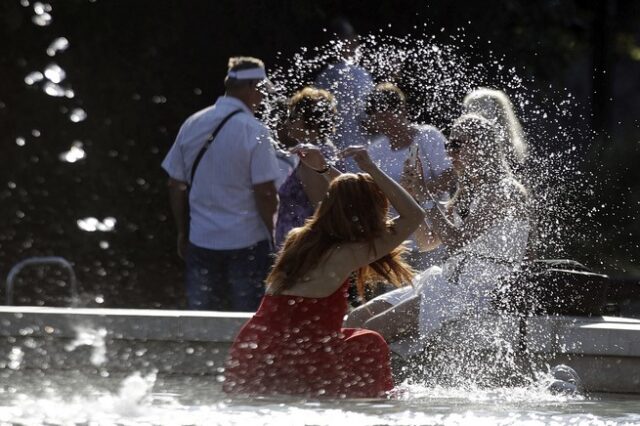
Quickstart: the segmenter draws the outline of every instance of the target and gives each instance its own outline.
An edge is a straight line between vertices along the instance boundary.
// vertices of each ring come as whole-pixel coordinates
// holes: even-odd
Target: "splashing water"
[[[24,353],[23,350],[19,347],[13,347],[9,355],[9,362],[7,365],[7,367],[13,370],[18,370],[20,367],[22,363],[24,357]]]
[[[87,117],[87,113],[81,108],[75,108],[70,112],[69,117],[70,121],[76,123],[84,121]]]
[[[375,82],[393,82],[407,94],[409,113],[413,121],[430,123],[446,132],[462,111],[462,101],[466,94],[480,87],[494,87],[507,93],[516,109],[530,147],[530,158],[527,165],[516,172],[531,191],[530,210],[536,229],[530,242],[531,252],[543,256],[558,256],[563,254],[569,236],[575,240],[582,237],[573,225],[583,214],[581,206],[575,202],[577,194],[586,190],[591,183],[577,172],[580,165],[578,144],[587,144],[594,138],[583,130],[586,126],[571,126],[569,119],[583,121],[584,117],[574,112],[576,107],[572,95],[559,92],[544,95],[532,87],[532,83],[519,76],[516,69],[506,66],[503,59],[495,58],[490,54],[480,59],[463,53],[460,46],[469,44],[462,30],[450,36],[451,44],[437,43],[434,36],[424,35],[400,37],[381,35],[370,35],[363,38],[358,48],[345,62],[367,69]],[[514,339],[499,332],[494,324],[486,324],[474,318],[462,322],[458,329],[443,332],[437,339],[437,349],[420,362],[429,369],[417,368],[422,377],[422,383],[447,385],[455,389],[469,389],[478,386],[499,386],[506,383],[535,387],[543,373],[535,372],[521,373],[527,367],[527,355],[518,352]],[[339,41],[333,41],[316,49],[302,48],[269,76],[278,90],[269,101],[265,113],[265,119],[274,130],[285,118],[282,106],[293,92],[307,85],[313,85],[316,77],[325,66],[344,56],[345,45]],[[362,98],[349,100],[353,102],[363,102]]]
[[[368,71],[376,82],[391,82],[399,86],[408,96],[409,115],[416,121],[431,124],[447,132],[452,122],[462,111],[462,100],[467,93],[479,87],[495,87],[506,92],[515,106],[531,149],[530,159],[524,170],[518,171],[522,179],[530,188],[532,195],[531,209],[537,228],[531,244],[531,252],[544,256],[565,255],[568,240],[578,241],[586,238],[585,220],[574,220],[585,216],[584,207],[576,202],[578,195],[589,190],[592,183],[588,176],[580,175],[580,155],[593,139],[593,135],[585,130],[585,118],[578,109],[571,94],[560,91],[544,94],[533,88],[533,84],[519,76],[515,68],[506,66],[503,58],[494,58],[491,53],[481,58],[475,58],[462,52],[461,46],[474,46],[476,42],[466,40],[463,29],[449,35],[450,45],[436,42],[435,37],[426,34],[397,37],[382,35],[370,35],[363,38],[359,47],[346,61],[360,66]],[[336,40],[314,49],[302,48],[269,75],[278,91],[268,103],[264,118],[274,130],[285,117],[282,106],[293,92],[307,85],[313,85],[316,77],[325,65],[343,56],[344,44]]]
[[[52,21],[52,17],[50,13],[52,10],[51,4],[46,3],[37,2],[33,4],[33,9],[35,14],[32,18],[33,23],[38,26],[46,26],[50,25]],[[22,4],[28,6],[28,1],[26,4]]]
[[[55,84],[61,83],[66,77],[66,73],[59,65],[55,64],[50,64],[45,68],[44,75],[50,81]]]
[[[59,155],[59,160],[70,163],[74,163],[85,158],[86,157],[86,153],[83,147],[82,142],[78,141],[74,141],[71,146],[69,150],[64,152]]]
[[[468,424],[484,422],[488,424],[528,422],[535,424],[562,424],[568,421],[584,424],[614,424],[605,417],[585,413],[582,397],[554,396],[547,392],[544,378],[516,387],[487,389],[477,384],[485,379],[487,360],[499,360],[502,371],[511,371],[505,367],[516,366],[513,346],[500,335],[482,328],[483,346],[467,347],[464,359],[475,369],[469,377],[458,363],[450,363],[452,355],[469,343],[469,339],[441,349],[447,354],[434,357],[445,368],[441,377],[455,378],[444,386],[407,382],[400,387],[400,401],[359,402],[352,401],[324,403],[289,400],[275,401],[223,401],[221,395],[213,404],[201,404],[168,398],[168,404],[152,407],[150,394],[156,383],[156,375],[145,376],[135,373],[124,380],[119,391],[95,398],[81,397],[35,400],[30,396],[14,405],[11,412],[0,407],[0,421],[18,421],[26,418],[26,423],[79,424],[91,422],[128,424],[132,417],[143,423],[169,423],[175,418],[175,424],[326,424],[347,423],[355,425],[391,424]],[[561,118],[571,114],[572,100],[571,96],[558,103],[544,102],[544,97],[530,88],[514,69],[507,69],[501,61],[490,58],[488,62],[479,64],[461,53],[457,46],[464,42],[464,35],[453,35],[451,45],[438,44],[429,36],[399,38],[384,36],[367,36],[357,54],[349,61],[365,66],[377,81],[391,81],[400,85],[410,96],[411,114],[418,121],[426,121],[446,130],[461,111],[460,103],[466,93],[480,86],[491,85],[507,91],[517,107],[535,154],[550,152],[554,155],[533,155],[531,168],[537,172],[526,180],[534,183],[535,209],[545,213],[540,222],[541,248],[549,252],[561,248],[567,233],[566,218],[575,216],[579,208],[570,204],[570,194],[589,185],[574,178],[577,167],[575,140],[589,141],[591,137],[561,123]],[[280,90],[280,102],[297,89],[313,81],[314,75],[344,47],[337,41],[316,50],[303,49],[284,66],[275,70],[272,78]],[[104,329],[79,328],[77,337],[68,347],[68,351],[83,346],[92,346],[91,363],[97,366],[104,365],[106,353]],[[48,76],[36,71],[25,77],[25,84],[33,85],[45,79],[41,88],[50,96],[73,98],[76,93],[59,85],[67,75],[50,69]],[[88,232],[112,230],[116,222],[86,217],[78,221],[79,228]],[[50,7],[35,3],[36,25],[47,25],[51,22]],[[207,389],[193,399],[203,398],[215,385],[215,380],[191,378],[187,387],[200,386]],[[274,129],[282,117],[275,109],[267,109],[268,121]],[[19,367],[21,349],[13,348],[10,361]],[[479,357],[478,352],[493,347],[498,355]],[[49,56],[65,49],[50,50],[58,39],[46,49]],[[151,100],[156,103],[166,102],[166,98],[157,95]],[[558,409],[572,407],[574,403],[577,407],[558,415]],[[68,157],[62,161],[76,161],[85,155]],[[638,417],[629,417],[629,421],[640,421]]]
[[[103,379],[114,383],[111,390],[86,389],[87,380],[79,376],[70,393],[61,389],[56,382],[68,382],[70,378],[52,377],[46,386],[51,387],[41,396],[17,394],[12,404],[0,403],[0,421],[22,424],[76,425],[89,424],[110,425],[114,424],[131,425],[163,424],[168,425],[309,425],[326,425],[347,424],[355,426],[392,425],[408,425],[530,424],[561,425],[567,424],[596,425],[637,424],[640,417],[633,413],[633,401],[612,401],[551,395],[547,392],[516,388],[460,390],[436,387],[407,386],[406,396],[397,400],[377,401],[358,400],[322,401],[276,398],[228,400],[221,396],[218,387],[204,377],[178,378],[134,373],[123,379]],[[596,403],[604,408],[596,411]]]
[[[26,84],[30,86],[44,79],[44,75],[40,72],[38,71],[34,71],[25,76],[24,80]]]
[[[108,332],[104,327],[97,330],[83,326],[77,326],[75,330],[76,332],[76,338],[72,342],[65,346],[65,350],[70,352],[81,346],[90,346],[92,349],[90,361],[92,365],[98,367],[103,365],[106,361],[107,347],[106,349],[105,338]]]
[[[68,48],[70,44],[67,38],[63,37],[58,37],[49,45],[46,51],[47,55],[53,57],[59,52],[63,52]]]

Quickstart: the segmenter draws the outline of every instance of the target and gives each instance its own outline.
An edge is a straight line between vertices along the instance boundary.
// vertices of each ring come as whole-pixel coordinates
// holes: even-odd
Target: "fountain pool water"
[[[264,424],[290,425],[323,424],[378,425],[383,424],[640,424],[640,372],[639,321],[599,318],[591,320],[570,318],[540,319],[539,335],[530,335],[543,360],[573,361],[591,393],[586,396],[553,395],[546,390],[546,381],[524,387],[482,389],[470,387],[429,387],[403,383],[389,400],[303,400],[295,398],[229,398],[221,392],[224,354],[246,314],[231,314],[93,309],[56,309],[21,307],[0,309],[0,424],[50,425],[165,424],[241,425]],[[360,54],[355,58],[372,72],[374,79],[398,82],[409,92],[414,116],[445,129],[460,111],[460,102],[466,93],[481,85],[494,85],[506,90],[514,100],[535,149],[543,144],[557,155],[547,156],[535,169],[545,172],[538,184],[548,190],[535,206],[539,211],[573,213],[567,198],[558,200],[549,188],[566,193],[566,187],[561,185],[574,167],[564,154],[576,150],[569,140],[585,140],[553,120],[565,114],[571,99],[556,103],[532,103],[532,93],[514,69],[506,69],[498,59],[475,65],[454,46],[465,43],[464,34],[451,35],[451,45],[436,44],[431,37],[410,37],[399,39],[377,36],[366,37]],[[313,76],[341,46],[337,44],[311,51],[305,49],[271,77],[282,87],[284,96],[313,80]],[[44,70],[27,73],[24,84],[38,87],[48,96],[72,100],[77,98],[61,66],[51,62]],[[82,142],[76,141],[59,159],[70,163],[86,158]],[[36,2],[33,23],[44,27],[51,22],[50,8]],[[554,229],[542,229],[545,245],[560,244],[563,237]],[[52,57],[66,49],[70,41],[58,37],[46,52]],[[88,115],[82,108],[73,108],[67,118],[74,123],[83,122]],[[77,227],[89,233],[97,227],[84,226],[81,218]],[[24,147],[25,139],[20,136],[15,143]],[[555,216],[543,223],[559,223]],[[163,103],[167,98],[156,98],[152,102]]]
[[[589,393],[582,395],[554,395],[547,390],[548,379],[543,378],[528,386],[495,388],[426,386],[406,383],[400,385],[389,400],[303,400],[299,398],[230,398],[222,392],[224,357],[234,335],[250,314],[232,313],[107,309],[4,307],[0,310],[1,331],[0,368],[0,424],[53,425],[96,424],[144,425],[153,424],[182,425],[262,425],[350,424],[354,425],[509,424],[640,424],[640,349],[637,345],[640,321],[613,317],[585,318],[531,318],[527,343],[544,363],[567,362],[578,370]]]
[[[288,398],[258,399],[230,399],[220,392],[222,387],[209,377],[134,375],[104,378],[77,373],[49,374],[45,378],[20,373],[3,379],[3,392],[0,396],[0,420],[1,424],[94,425],[149,425],[153,424],[172,425],[354,425],[496,425],[519,424],[542,425],[598,425],[639,424],[638,400],[616,395],[592,395],[588,397],[574,397],[554,396],[541,389],[495,389],[491,391],[427,388],[407,388],[405,395],[396,399],[375,401],[361,400],[317,401]]]

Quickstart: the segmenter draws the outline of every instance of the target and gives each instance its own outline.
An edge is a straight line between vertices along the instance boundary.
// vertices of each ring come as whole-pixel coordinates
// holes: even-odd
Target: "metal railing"
[[[13,306],[13,296],[14,282],[17,275],[27,266],[40,265],[58,265],[67,271],[69,276],[69,285],[72,299],[71,302],[72,307],[76,307],[78,300],[78,292],[76,275],[71,264],[64,258],[56,256],[46,256],[44,257],[33,257],[22,260],[13,266],[9,272],[6,279],[6,305]]]

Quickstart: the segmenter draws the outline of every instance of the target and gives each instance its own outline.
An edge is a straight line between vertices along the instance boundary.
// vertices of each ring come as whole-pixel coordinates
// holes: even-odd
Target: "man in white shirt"
[[[172,210],[177,223],[178,239],[178,255],[186,260],[185,276],[188,305],[190,309],[214,310],[255,311],[264,292],[264,280],[270,266],[273,234],[273,218],[277,208],[277,194],[275,183],[280,173],[272,141],[267,127],[255,118],[254,111],[263,99],[263,91],[268,84],[263,61],[248,57],[230,58],[225,85],[225,95],[218,98],[215,104],[195,113],[184,122],[173,145],[162,164],[169,175],[169,191]]]
[[[446,137],[434,126],[412,124],[407,115],[405,95],[398,87],[390,83],[379,83],[367,99],[365,126],[369,132],[379,135],[371,144],[368,149],[370,157],[391,178],[404,185],[407,181],[408,176],[417,166],[429,192],[438,197],[446,197],[453,183],[454,176],[451,166],[451,161],[445,150]],[[409,245],[410,251],[408,259],[414,268],[422,270],[442,259],[445,253],[443,247],[423,247],[412,239]],[[434,201],[428,199],[422,206],[428,209],[436,208]]]

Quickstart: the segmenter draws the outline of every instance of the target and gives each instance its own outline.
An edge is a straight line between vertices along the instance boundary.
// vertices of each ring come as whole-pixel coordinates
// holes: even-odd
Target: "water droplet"
[[[52,82],[57,84],[63,81],[66,77],[66,73],[61,67],[54,63],[47,65],[44,71],[44,76]]]
[[[87,118],[87,115],[85,111],[81,108],[75,108],[70,112],[69,117],[70,121],[77,123],[83,121]]]
[[[45,93],[50,96],[57,97],[64,97],[66,93],[64,89],[60,86],[49,81],[47,81],[43,86],[42,88]]]
[[[74,141],[68,151],[64,152],[59,155],[60,160],[66,162],[70,163],[74,163],[86,157],[86,154],[83,148],[82,142],[78,141]]]
[[[25,76],[24,80],[27,85],[32,85],[39,81],[43,80],[44,76],[41,72],[37,71],[34,71]]]
[[[51,23],[52,19],[52,16],[48,13],[44,12],[46,13],[38,14],[32,17],[32,22],[38,26],[47,26]]]
[[[65,51],[69,46],[69,40],[64,37],[58,37],[49,45],[46,51],[47,55],[52,57],[56,55],[56,53]]]

